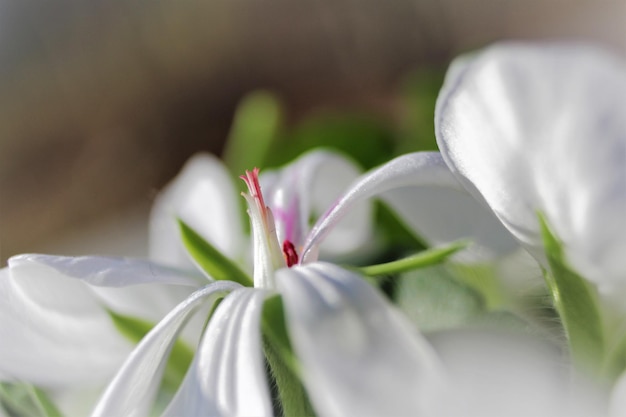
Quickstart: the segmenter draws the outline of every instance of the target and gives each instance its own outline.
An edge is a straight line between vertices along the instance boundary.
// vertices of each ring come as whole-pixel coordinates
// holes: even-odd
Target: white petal
[[[181,218],[203,237],[230,258],[238,258],[242,256],[245,245],[240,217],[239,194],[226,167],[214,156],[207,154],[198,154],[191,158],[186,164],[179,175],[163,190],[154,203],[150,221],[150,253],[153,260],[174,266],[191,267],[192,265],[182,244],[176,218]]]
[[[142,284],[144,285],[131,286],[120,288],[92,287],[91,289],[105,306],[116,313],[144,320],[150,323],[156,323],[163,319],[172,309],[190,295],[197,287],[182,286],[159,284]],[[192,317],[183,330],[181,336],[189,346],[196,346],[205,324],[205,319],[199,314]]]
[[[444,158],[470,192],[482,195],[508,229],[532,250],[541,247],[537,211],[544,213],[554,232],[565,244],[569,260],[582,274],[596,281],[624,280],[626,273],[623,255],[626,251],[626,131],[626,65],[603,52],[587,46],[571,44],[548,44],[541,45],[505,43],[489,48],[464,66],[464,70],[456,69],[448,77],[438,100],[435,119],[437,139]]]
[[[383,198],[401,215],[409,226],[418,230],[433,243],[442,243],[464,237],[476,238],[479,244],[494,250],[505,251],[511,250],[515,245],[487,207],[469,197],[451,173],[439,154],[434,152],[421,152],[401,156],[372,171],[365,174],[352,185],[349,190],[316,224],[306,242],[303,252],[304,261],[314,260],[315,248],[338,221],[352,211],[353,205],[365,199],[376,196]]]
[[[271,172],[262,175],[262,186],[274,215],[279,241],[290,240],[297,248],[302,245],[310,227],[309,222],[310,218],[320,215],[331,206],[360,174],[359,168],[352,162],[340,154],[322,150],[315,150],[305,154],[278,172]],[[372,226],[372,209],[370,204],[361,204],[352,208],[350,215],[336,225],[326,239],[322,251],[329,256],[347,254],[362,246],[370,238]]]
[[[50,398],[58,409],[61,415],[67,417],[81,417],[88,416],[102,393],[104,384],[96,387],[73,386],[63,390],[56,390],[52,392],[48,392]]]
[[[45,265],[64,275],[82,280],[90,285],[108,287],[121,287],[149,283],[172,284],[196,287],[202,283],[203,278],[197,274],[193,277],[192,273],[161,265],[148,261],[136,259],[92,256],[70,257],[39,254],[25,254],[11,257],[8,262],[11,267],[32,263]]]
[[[381,194],[380,198],[388,204],[410,230],[415,230],[430,246],[438,246],[448,244],[460,239],[466,238],[470,240],[471,244],[467,249],[455,255],[455,259],[463,261],[479,261],[499,259],[513,252],[519,245],[516,241],[487,206],[480,202],[467,192],[447,187],[421,186],[399,188]]]
[[[220,305],[211,319],[190,369],[178,393],[163,415],[172,416],[272,416],[271,398],[266,378],[260,327],[260,321],[263,305],[267,292],[255,289],[244,288],[235,291],[226,297]]]
[[[331,264],[315,263],[278,271],[277,280],[286,310],[286,321],[296,355],[301,363],[303,381],[314,407],[320,416],[376,416],[421,415],[438,400],[441,377],[438,359],[428,344],[382,296],[357,275]]]
[[[540,339],[510,331],[489,332],[464,329],[434,333],[429,339],[442,359],[449,374],[449,388],[448,397],[438,405],[438,410],[433,415],[440,417],[571,417],[606,416],[604,399],[598,395],[601,391],[580,376],[576,377],[558,349],[552,344]]]
[[[240,287],[237,283],[225,281],[219,281],[211,284],[195,292],[172,311],[148,333],[129,357],[109,386],[93,412],[93,416],[142,416],[148,414],[156,390],[160,383],[160,378],[165,365],[168,354],[186,320],[204,303],[210,304],[225,294]]]
[[[20,265],[0,270],[0,357],[0,374],[45,386],[66,386],[74,384],[93,385],[101,384],[114,373],[132,347],[115,328],[108,314],[85,283],[62,275],[47,266],[33,263]]]
[[[611,417],[622,417],[626,416],[626,372],[624,372],[618,379],[613,388],[611,393],[609,415]]]
[[[9,265],[13,268],[19,266],[26,268],[30,265],[38,270],[45,271],[47,267],[54,276],[61,274],[68,278],[75,278],[91,285],[90,290],[98,297],[92,302],[103,304],[117,313],[135,317],[152,322],[158,322],[173,308],[207,280],[196,272],[192,272],[195,276],[188,272],[138,259],[116,258],[89,256],[77,257],[69,257],[35,254],[25,254],[9,258]],[[204,322],[194,322],[185,329],[184,338],[196,345],[198,338],[199,326],[203,326]]]

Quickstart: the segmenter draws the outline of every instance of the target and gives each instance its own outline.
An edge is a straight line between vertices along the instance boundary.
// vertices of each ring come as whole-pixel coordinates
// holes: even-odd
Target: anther
[[[282,248],[284,257],[288,267],[290,267],[298,263],[299,258],[296,250],[292,242],[285,240]]]

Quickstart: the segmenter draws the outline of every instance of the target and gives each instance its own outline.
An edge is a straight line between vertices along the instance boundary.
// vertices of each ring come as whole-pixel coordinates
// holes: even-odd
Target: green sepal
[[[284,310],[281,295],[275,295],[266,299],[263,309],[262,318],[262,330],[268,341],[274,348],[288,367],[296,374],[299,374],[299,366],[294,354],[286,327]]]
[[[357,268],[361,274],[372,277],[376,276],[397,274],[438,264],[443,262],[455,253],[467,246],[468,242],[464,241],[458,241],[441,248],[435,248],[426,250],[414,255],[394,261],[381,264]]]
[[[265,344],[264,350],[277,391],[281,409],[284,416],[311,416],[315,415],[300,378],[300,371],[298,362],[293,352],[286,325],[283,305],[280,295],[275,295],[265,300],[262,317],[262,326]]]
[[[62,414],[43,390],[27,383],[0,383],[0,413],[4,407],[8,415],[26,416],[39,417],[62,417]]]
[[[584,370],[594,375],[598,375],[601,371],[605,355],[605,342],[602,319],[599,311],[595,292],[585,279],[572,270],[567,264],[561,244],[551,232],[544,218],[540,213],[539,218],[545,251],[550,270],[543,273],[555,307],[560,317],[566,333],[572,357],[577,364]]]
[[[236,282],[247,287],[253,287],[253,280],[244,272],[231,260],[225,256],[197,233],[181,219],[177,219],[179,226],[183,243],[188,252],[199,267],[215,280],[227,280]]]
[[[168,360],[163,376],[163,384],[166,388],[175,390],[180,384],[184,378],[186,372],[193,359],[194,351],[186,344],[182,340],[178,339],[174,344],[170,352]],[[148,332],[154,327],[154,323],[134,317],[124,315],[108,310],[108,313],[118,331],[125,337],[134,344],[139,343]]]
[[[283,416],[314,416],[315,414],[305,389],[299,377],[286,362],[275,345],[265,338],[264,351],[269,367],[271,376],[275,385],[281,410]]]

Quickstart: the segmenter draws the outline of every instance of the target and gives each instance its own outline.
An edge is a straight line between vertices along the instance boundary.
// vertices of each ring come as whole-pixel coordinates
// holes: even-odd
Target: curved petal
[[[240,216],[238,193],[229,173],[220,160],[210,154],[198,154],[190,159],[176,178],[166,186],[156,199],[152,210],[150,222],[150,255],[153,260],[170,265],[189,268],[194,267],[181,242],[178,226],[175,221],[176,217],[181,218],[203,237],[230,258],[236,259],[242,256],[245,243]]]
[[[477,237],[479,243],[494,250],[508,251],[515,247],[515,243],[498,223],[496,219],[487,207],[465,195],[465,191],[448,169],[440,154],[433,152],[420,152],[401,156],[362,176],[352,185],[347,193],[342,196],[316,224],[306,241],[303,252],[303,261],[314,261],[316,248],[338,221],[350,212],[355,204],[373,196],[381,197],[404,218],[408,225],[418,230],[433,243],[440,243],[464,237]]]
[[[38,254],[22,254],[10,258],[8,262],[10,268],[30,263],[45,265],[66,276],[76,278],[90,285],[108,287],[122,287],[148,283],[171,284],[196,287],[201,284],[203,279],[201,275],[193,276],[191,272],[183,271],[170,267],[160,265],[153,262],[138,259],[110,257],[88,256],[72,257]]]
[[[160,377],[164,368],[168,354],[182,328],[190,316],[205,302],[213,303],[225,294],[240,288],[239,284],[226,281],[220,281],[211,284],[195,292],[173,310],[145,336],[137,347],[128,358],[106,390],[93,411],[92,416],[137,416],[148,415],[149,410],[156,391],[160,383]]]
[[[140,319],[152,324],[158,323],[177,305],[188,297],[197,287],[178,286],[157,284],[145,284],[141,285],[121,288],[95,287],[91,288],[101,303],[114,312],[125,316]],[[181,337],[189,346],[196,346],[205,326],[205,318],[199,314],[193,316],[182,330]]]
[[[360,169],[352,162],[340,154],[324,150],[315,150],[305,154],[280,171],[264,173],[261,177],[263,189],[274,215],[279,241],[289,240],[299,249],[304,243],[304,239],[310,228],[309,222],[312,217],[321,215],[335,201],[360,174]],[[322,250],[330,256],[347,254],[360,247],[370,238],[372,229],[372,206],[367,204],[361,204],[352,208],[350,215],[336,225],[325,241]]]
[[[181,387],[165,412],[164,416],[272,416],[271,396],[266,379],[260,324],[263,303],[267,293],[262,290],[243,288],[233,292],[224,299],[210,321],[190,369]]]
[[[559,350],[551,343],[524,333],[511,331],[496,331],[463,329],[444,331],[432,334],[429,338],[445,365],[449,383],[446,400],[437,405],[438,410],[430,415],[445,417],[569,417],[606,416],[606,404],[600,389],[579,375],[574,375]]]
[[[0,270],[0,357],[0,373],[10,378],[20,379],[39,385],[60,387],[78,384],[95,385],[101,384],[114,373],[131,349],[130,345],[115,328],[109,316],[95,296],[84,283],[61,274],[46,266],[34,263],[27,263]]]
[[[469,239],[472,243],[468,248],[455,255],[455,259],[468,262],[500,259],[513,252],[519,245],[489,208],[467,192],[447,187],[425,185],[399,188],[382,193],[380,197],[399,217],[410,230],[414,230],[431,246],[445,245],[463,238]]]
[[[206,283],[206,278],[200,275],[194,277],[193,272],[182,271],[171,267],[159,265],[145,260],[89,256],[77,257],[69,257],[35,254],[25,254],[9,258],[10,268],[31,266],[42,271],[49,266],[52,276],[62,275],[68,278],[74,278],[90,285],[89,290],[97,296],[94,302],[101,304],[117,313],[135,317],[152,322],[158,322],[173,308],[203,283]],[[196,345],[203,322],[194,322],[185,328],[184,338]]]
[[[484,198],[507,228],[533,251],[541,248],[537,211],[542,212],[556,235],[564,242],[570,263],[585,276],[598,282],[623,280],[626,275],[623,254],[626,250],[626,224],[623,220],[626,206],[626,68],[623,62],[589,46],[572,44],[548,44],[541,45],[505,43],[489,48],[449,74],[437,103],[435,123],[439,147],[448,164],[469,191]]]
[[[286,311],[285,317],[295,352],[301,363],[303,381],[315,409],[321,416],[348,416],[423,415],[439,399],[442,377],[439,360],[430,346],[387,301],[358,275],[331,264],[314,263],[278,271],[277,280]]]

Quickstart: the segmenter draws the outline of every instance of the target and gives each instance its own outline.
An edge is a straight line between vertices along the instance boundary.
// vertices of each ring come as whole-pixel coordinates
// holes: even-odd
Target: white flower
[[[479,199],[484,199],[508,230],[541,261],[543,252],[538,214],[544,215],[552,231],[563,243],[569,263],[580,273],[607,291],[626,280],[626,263],[623,259],[626,248],[626,67],[622,61],[600,50],[581,44],[543,44],[503,43],[491,47],[475,55],[457,60],[450,69],[437,103],[435,123],[438,143],[446,163],[465,187]]]
[[[301,369],[303,382],[317,411],[325,415],[344,415],[355,412],[360,415],[417,412],[428,408],[440,379],[438,361],[429,346],[382,297],[357,275],[330,264],[322,263],[294,266],[298,259],[297,249],[304,236],[308,215],[302,216],[300,210],[310,203],[311,183],[316,177],[306,174],[310,169],[335,164],[345,170],[347,163],[330,154],[312,154],[286,171],[283,178],[276,178],[271,193],[279,215],[275,218],[262,193],[256,170],[246,173],[245,180],[250,193],[245,194],[252,223],[254,258],[254,288],[243,288],[231,282],[217,282],[197,291],[163,320],[140,344],[113,381],[93,415],[144,415],[158,386],[158,376],[167,352],[186,319],[199,304],[229,292],[209,322],[185,380],[164,415],[272,415],[272,409],[263,361],[260,324],[263,301],[276,290],[284,299],[287,325]],[[281,188],[278,184],[298,174],[301,190],[292,182]],[[285,238],[281,247],[278,240],[279,235]],[[217,163],[205,157],[203,163]],[[335,182],[344,176],[330,176]],[[420,391],[422,395],[406,395]]]
[[[331,253],[350,252],[369,239],[369,208],[357,203],[379,194],[399,210],[408,224],[419,224],[408,207],[413,201],[402,197],[410,187],[421,187],[425,179],[435,177],[453,193],[464,194],[437,154],[413,154],[398,159],[356,180],[347,193],[334,204],[307,236],[309,216],[319,210],[319,200],[332,201],[335,197],[323,192],[332,189],[337,193],[356,177],[356,170],[345,160],[331,153],[320,152],[307,155],[291,166],[265,180],[270,191],[267,201],[278,214],[275,219],[263,202],[254,172],[246,178],[252,191],[248,197],[253,227],[255,288],[247,288],[223,280],[201,287],[197,278],[175,269],[193,266],[181,254],[180,238],[174,218],[180,216],[233,259],[246,259],[247,248],[234,202],[235,189],[218,160],[207,156],[196,157],[156,203],[153,218],[153,253],[172,267],[164,267],[141,261],[89,257],[71,258],[27,254],[12,259],[0,287],[3,298],[10,299],[19,291],[15,289],[35,271],[39,280],[48,280],[52,287],[62,281],[81,289],[81,301],[99,317],[98,323],[85,321],[87,317],[72,316],[80,310],[69,305],[66,315],[82,324],[73,336],[87,347],[102,330],[108,344],[124,342],[107,319],[107,309],[116,309],[119,297],[94,297],[90,294],[108,286],[148,289],[155,281],[199,288],[171,310],[134,350],[97,405],[94,415],[142,415],[149,412],[169,350],[186,323],[200,307],[208,311],[218,298],[225,297],[203,333],[190,370],[165,414],[243,414],[268,415],[272,413],[261,346],[260,316],[265,299],[276,291],[282,294],[290,337],[302,370],[302,378],[317,411],[325,415],[411,413],[426,409],[434,400],[440,371],[437,358],[428,345],[382,297],[357,275],[330,264],[316,262],[319,242],[337,232],[340,236],[330,248]],[[21,346],[28,341],[12,328],[22,314],[48,302],[45,291],[40,299],[21,301],[11,310],[0,304],[0,335],[10,335],[13,343],[6,345],[17,360],[10,366],[10,356],[0,356],[0,372],[18,378],[33,377],[32,381],[40,382],[42,368],[28,362],[31,355],[44,365],[54,361],[54,383],[68,386],[78,380],[64,378],[63,367],[81,373],[81,381],[89,379],[91,355],[55,355],[66,346],[64,326],[72,321],[63,316],[51,323],[35,323],[30,331],[55,335],[49,357],[26,350],[21,354]],[[114,349],[93,346],[106,360],[93,378],[103,378],[127,351],[128,346]],[[275,270],[293,264],[298,256],[314,263]],[[196,338],[202,334],[202,327],[191,326]],[[201,324],[207,314],[195,314]],[[404,194],[389,194],[403,188]],[[124,305],[132,307],[132,296]]]
[[[626,64],[618,58],[588,45],[559,43],[547,44],[504,43],[493,46],[475,55],[458,59],[449,70],[437,103],[435,122],[438,144],[446,163],[470,193],[487,203],[510,232],[546,267],[538,214],[544,216],[550,229],[562,243],[568,263],[584,277],[596,284],[602,296],[603,314],[613,314],[606,301],[615,302],[622,317],[610,317],[616,323],[623,323],[623,294],[626,289],[626,141]],[[626,413],[623,399],[626,385],[626,373],[618,380],[611,397],[610,416],[622,416]],[[620,327],[616,325],[610,337],[619,336]]]

